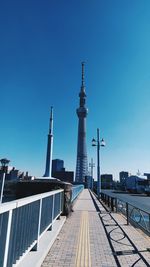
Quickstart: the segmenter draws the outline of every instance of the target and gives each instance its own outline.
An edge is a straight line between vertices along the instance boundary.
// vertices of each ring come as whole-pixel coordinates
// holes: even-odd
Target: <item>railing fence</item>
[[[72,193],[71,202],[73,202],[82,191],[84,189],[84,185],[74,185],[72,188]]]
[[[116,197],[113,197],[109,195],[102,193],[101,195],[102,199],[111,209],[113,211],[119,212],[126,216],[127,220],[127,224],[132,223],[143,230],[144,231],[149,235],[150,235],[150,213],[147,212],[136,207],[128,202],[122,200]]]
[[[37,250],[39,240],[46,230],[51,229],[54,222],[60,215],[63,211],[62,207],[63,189],[57,190],[46,193],[36,195],[29,197],[6,203],[0,205],[0,267],[10,267],[22,258],[32,249]]]
[[[51,191],[49,192],[40,194],[1,204],[0,207],[0,267],[11,267],[15,264],[20,262],[27,253],[32,250],[37,250],[38,248],[39,241],[43,234],[48,230],[52,230],[52,226],[55,220],[60,217],[64,207],[64,190],[60,189],[60,190]],[[77,185],[72,187],[71,204],[76,199],[80,192],[84,189],[84,185]]]

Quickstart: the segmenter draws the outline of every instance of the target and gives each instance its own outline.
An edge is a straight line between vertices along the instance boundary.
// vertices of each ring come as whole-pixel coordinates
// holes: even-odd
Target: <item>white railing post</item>
[[[54,215],[54,206],[55,202],[54,204],[55,200],[55,193],[53,196],[52,210],[52,223],[48,230],[50,230],[51,232],[53,223]]]
[[[64,191],[61,189],[44,193],[16,200],[0,205],[0,216],[6,213],[6,226],[2,225],[3,228],[1,229],[2,233],[2,237],[4,241],[3,248],[4,250],[3,263],[1,267],[7,267],[8,263],[13,261],[13,258],[19,262],[29,251],[38,249],[40,238],[43,233],[48,230],[52,229],[52,225],[54,221],[55,215],[55,194],[60,194]],[[24,228],[24,218],[26,221],[25,226],[28,221],[28,216],[25,217],[24,211],[23,214],[23,218],[18,220],[18,216],[16,212],[17,209],[22,207],[31,207],[31,212],[33,202],[36,202],[35,206],[36,208],[36,215],[37,221],[36,219],[34,231],[32,234],[32,242],[30,240],[28,235],[29,235],[31,230],[30,227],[28,232]],[[48,227],[42,219],[43,203],[43,199],[48,197],[52,198],[52,202],[50,206],[50,210],[52,218],[53,219],[49,221],[50,229]],[[17,233],[22,244],[17,244]],[[18,231],[16,229],[21,226],[23,230]],[[41,223],[44,228],[41,234]],[[23,243],[22,240],[24,240],[24,235],[26,239],[25,242],[26,244]],[[19,251],[13,250],[19,246]],[[15,226],[18,222],[20,225]],[[19,217],[23,213],[19,213]],[[13,237],[13,240],[9,239]],[[29,241],[32,243],[28,244]],[[27,208],[28,213],[29,209]],[[8,250],[11,249],[11,251]]]
[[[9,213],[8,218],[7,229],[6,238],[5,249],[4,256],[3,267],[7,267],[7,261],[8,257],[9,245],[11,228],[12,218],[12,210],[10,210]]]
[[[60,191],[60,213],[63,211],[61,210],[62,208],[62,193]]]
[[[60,201],[59,206],[60,204],[59,209],[59,214],[58,218],[60,221],[61,208],[61,193],[59,193],[60,195],[60,199],[59,203]]]
[[[39,212],[38,227],[37,237],[37,241],[36,245],[32,248],[32,251],[37,251],[38,249],[39,242],[40,232],[41,220],[42,206],[42,197],[40,200]]]

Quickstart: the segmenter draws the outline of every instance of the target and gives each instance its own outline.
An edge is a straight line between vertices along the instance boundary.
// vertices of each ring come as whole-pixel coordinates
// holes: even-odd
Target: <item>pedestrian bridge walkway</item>
[[[133,266],[137,267],[150,266],[150,238],[141,231],[126,223],[126,219],[120,214],[107,212],[92,193],[91,193],[85,188],[79,196],[73,208],[75,210],[66,221],[44,261],[41,267],[111,267],[122,266],[124,267]]]

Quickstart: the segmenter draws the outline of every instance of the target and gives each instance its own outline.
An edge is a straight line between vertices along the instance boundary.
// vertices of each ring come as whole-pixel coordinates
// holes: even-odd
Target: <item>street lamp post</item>
[[[2,183],[1,187],[0,200],[0,204],[2,204],[3,198],[3,194],[5,181],[5,175],[7,174],[3,173]]]
[[[0,160],[2,166],[1,167],[1,168],[3,172],[2,181],[1,185],[0,200],[0,205],[3,201],[3,193],[4,189],[5,179],[7,171],[7,167],[10,161],[11,160],[9,160],[5,158],[4,158]]]
[[[104,138],[103,140],[102,138],[100,142],[100,132],[98,127],[97,130],[97,139],[96,141],[93,137],[92,142],[92,146],[97,146],[97,194],[99,199],[101,192],[101,186],[100,171],[100,148],[101,146],[105,146]]]
[[[94,178],[93,174],[93,170],[95,166],[95,164],[93,162],[93,158],[91,158],[91,163],[89,163],[89,167],[91,168],[91,174],[90,174],[92,178],[91,184],[91,188],[93,191],[93,178]]]

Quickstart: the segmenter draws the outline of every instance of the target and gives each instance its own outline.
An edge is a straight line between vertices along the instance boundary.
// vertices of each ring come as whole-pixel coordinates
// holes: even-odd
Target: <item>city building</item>
[[[150,179],[150,173],[144,173],[144,177],[145,175],[149,181]]]
[[[111,174],[102,174],[101,177],[101,188],[104,189],[111,189],[113,186],[113,175]]]
[[[64,161],[60,159],[55,159],[53,160],[52,161],[52,177],[59,179],[62,181],[69,182],[69,183],[73,183],[74,179],[74,172],[72,171],[66,171],[64,165]]]
[[[3,174],[5,173],[5,180],[11,180],[9,181],[15,180],[19,180],[23,178],[25,173],[18,170],[14,168],[16,167],[8,168],[8,166],[6,166],[4,171],[3,167],[0,167],[0,180],[4,179],[3,178]]]
[[[52,173],[52,177],[53,177],[65,182],[73,183],[74,179],[74,172],[72,171],[67,171],[63,170],[61,171],[57,171]]]
[[[126,180],[126,186],[125,184],[126,190],[127,190],[131,192],[140,193],[145,192],[145,181],[147,181],[146,179],[140,178],[142,177],[132,175],[132,176],[127,177]]]
[[[122,171],[119,173],[119,177],[120,185],[121,189],[125,190],[126,186],[126,177],[127,179],[129,177],[129,173],[126,171]]]
[[[121,171],[119,174],[119,177],[120,183],[124,183],[125,180],[128,176],[129,178],[129,172],[125,171]]]
[[[79,107],[76,111],[77,111],[77,115],[79,120],[78,125],[78,132],[77,151],[76,172],[75,181],[77,182],[81,182],[81,183],[85,181],[85,176],[88,175],[88,162],[87,158],[86,139],[86,119],[88,111],[88,110],[86,107],[86,97],[84,79],[84,64],[82,61],[82,78],[81,89],[79,95],[80,100]]]
[[[28,181],[35,180],[35,176],[32,176],[28,174],[28,173],[27,171],[21,180],[27,180]]]
[[[52,177],[54,172],[59,172],[64,170],[64,161],[59,159],[56,159],[52,160]]]
[[[25,175],[23,174],[25,173],[19,170],[14,167],[8,167],[8,165],[10,161],[11,160],[9,160],[5,158],[4,158],[0,160],[1,164],[0,169],[0,180],[4,180],[3,179],[5,173],[5,181],[15,181],[27,179],[29,180],[33,179],[33,177],[28,175],[28,173],[27,171]]]

